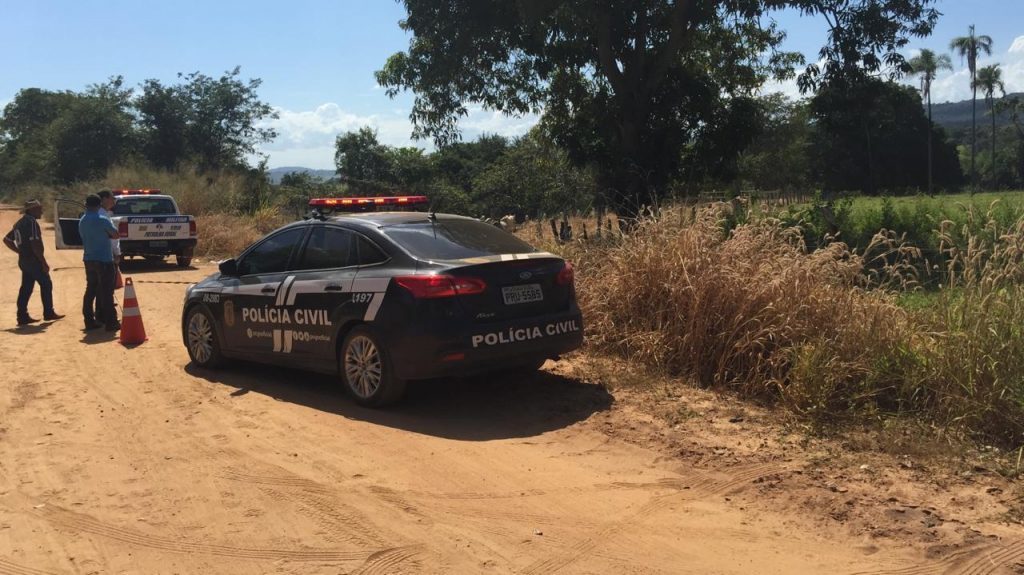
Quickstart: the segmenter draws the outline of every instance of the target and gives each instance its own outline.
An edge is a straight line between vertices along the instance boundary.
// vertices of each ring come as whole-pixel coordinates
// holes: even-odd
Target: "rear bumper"
[[[411,328],[390,343],[391,360],[397,376],[402,379],[411,380],[492,372],[531,364],[542,360],[554,358],[582,347],[584,335],[582,317],[578,309],[567,312],[536,318],[485,325],[464,326],[458,329],[439,330],[428,327],[422,331]]]
[[[130,240],[122,239],[119,243],[122,255],[126,256],[137,255],[170,255],[189,254],[193,251],[197,241],[194,237],[189,239],[153,240]]]

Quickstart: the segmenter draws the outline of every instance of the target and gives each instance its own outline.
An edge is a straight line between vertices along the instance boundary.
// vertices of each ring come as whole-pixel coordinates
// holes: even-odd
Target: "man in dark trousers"
[[[42,215],[42,204],[36,200],[29,200],[24,205],[23,216],[3,239],[3,244],[18,254],[22,280],[17,300],[17,325],[21,326],[40,321],[29,316],[27,308],[35,284],[39,283],[45,320],[51,321],[60,319],[64,316],[55,312],[52,297],[52,283],[49,273],[50,269],[45,258],[40,226],[37,221]]]
[[[86,272],[86,289],[83,301],[83,313],[86,329],[94,329],[104,325],[107,332],[115,332],[121,329],[115,311],[113,298],[116,274],[111,239],[118,238],[118,231],[110,219],[100,214],[101,199],[96,195],[91,195],[86,198],[86,212],[79,221],[79,229],[84,249],[83,259]],[[95,315],[92,307],[94,298],[96,303]]]

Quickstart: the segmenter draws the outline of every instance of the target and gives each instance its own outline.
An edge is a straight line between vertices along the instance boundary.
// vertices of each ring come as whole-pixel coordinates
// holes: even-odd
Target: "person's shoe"
[[[116,332],[120,330],[121,326],[120,322],[116,322],[116,323],[106,325],[105,330],[107,332]]]
[[[39,319],[30,317],[29,316],[26,316],[18,318],[17,323],[18,326],[22,326],[27,325],[32,323],[36,323],[40,321]]]
[[[85,324],[85,330],[92,330],[97,329],[104,326],[103,325],[103,324],[99,322],[95,321],[86,321]]]
[[[55,312],[50,312],[52,313],[44,314],[44,320],[49,321],[53,321],[60,320],[66,316],[63,314],[59,314]]]

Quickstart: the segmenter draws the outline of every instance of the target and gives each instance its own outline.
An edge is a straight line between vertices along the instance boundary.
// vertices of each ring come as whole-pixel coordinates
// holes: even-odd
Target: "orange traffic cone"
[[[122,309],[122,317],[120,335],[120,343],[124,345],[131,345],[140,344],[147,340],[145,331],[132,280],[129,276],[124,281],[124,299]]]

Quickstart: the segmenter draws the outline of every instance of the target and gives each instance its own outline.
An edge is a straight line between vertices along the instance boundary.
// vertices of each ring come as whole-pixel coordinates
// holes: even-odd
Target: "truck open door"
[[[55,221],[54,227],[57,249],[83,249],[83,244],[78,227],[80,215],[85,209],[83,204],[74,200],[56,199],[53,212]]]

